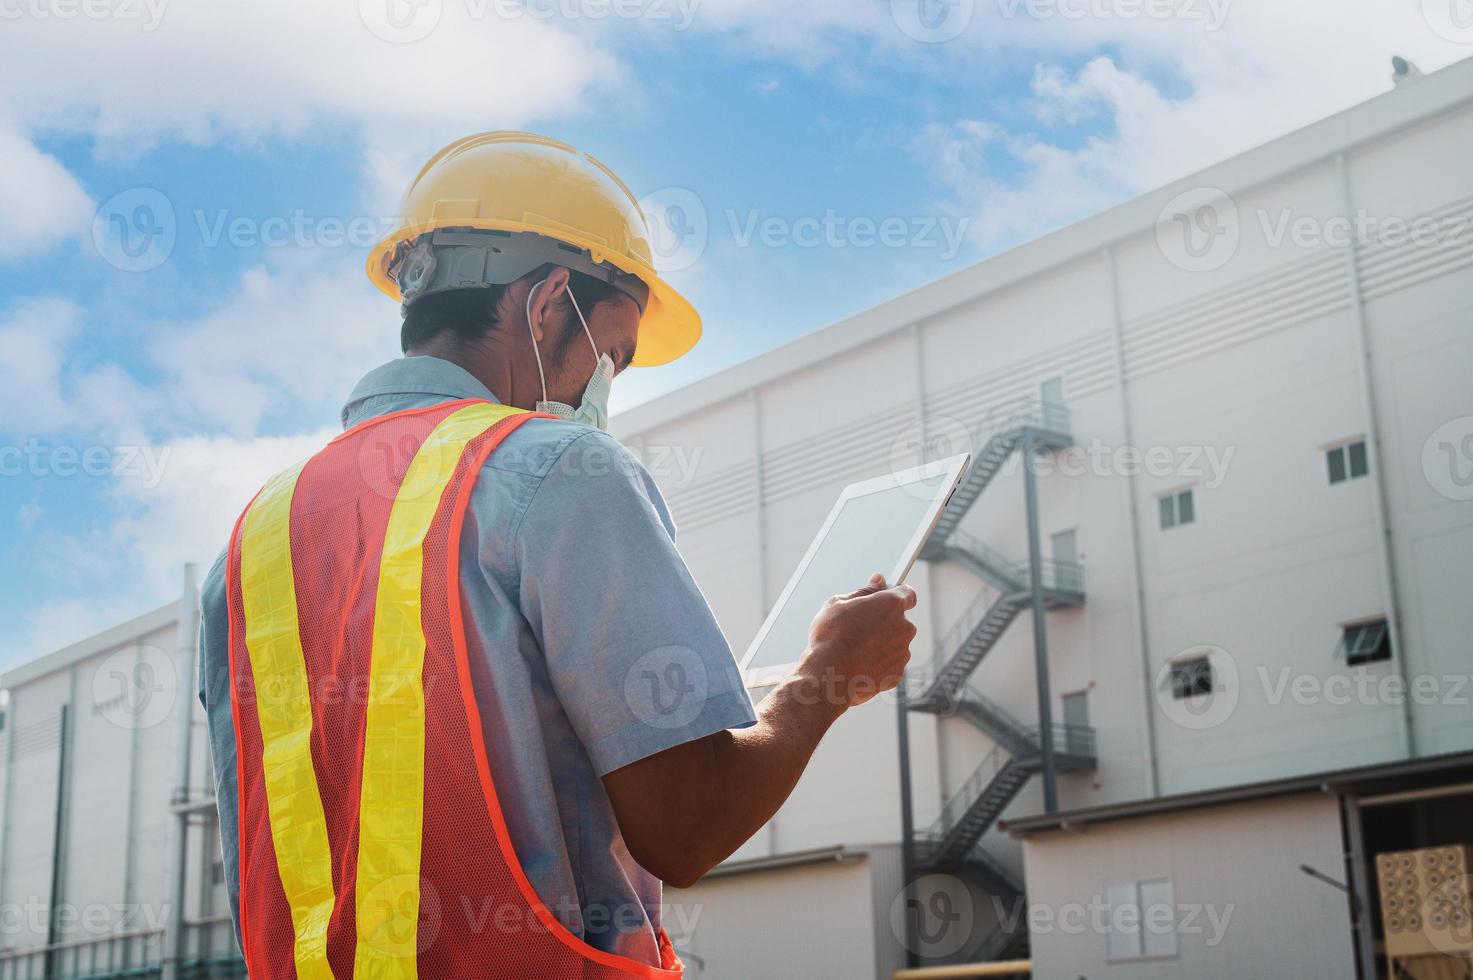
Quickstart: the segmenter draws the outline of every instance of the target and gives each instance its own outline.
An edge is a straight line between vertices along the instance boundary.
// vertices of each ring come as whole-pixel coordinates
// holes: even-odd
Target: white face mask
[[[608,424],[608,405],[615,368],[608,354],[600,354],[576,299],[566,285],[565,290],[578,316],[597,361],[592,375],[585,388],[580,404],[576,409],[568,404],[548,400],[545,377],[535,333],[531,320],[531,303],[537,289],[545,283],[545,279],[540,281],[529,291],[526,306],[527,319],[539,371],[543,397],[535,406],[536,411],[551,414],[563,419],[583,424],[606,431]]]

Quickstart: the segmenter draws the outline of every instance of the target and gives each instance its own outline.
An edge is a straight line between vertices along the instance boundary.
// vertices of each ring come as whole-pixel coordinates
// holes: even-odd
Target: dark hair
[[[448,332],[458,345],[475,342],[497,328],[500,303],[508,287],[498,285],[484,287],[450,290],[423,297],[411,304],[404,317],[401,333],[401,349],[406,353]],[[622,294],[613,286],[577,271],[570,271],[570,286],[585,317],[591,317],[593,309],[600,303]],[[534,282],[546,277],[553,266],[547,266],[528,275]],[[557,300],[565,303],[566,295],[558,295]]]

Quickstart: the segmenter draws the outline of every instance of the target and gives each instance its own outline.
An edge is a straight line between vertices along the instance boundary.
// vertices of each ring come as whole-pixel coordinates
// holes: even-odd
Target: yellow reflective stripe
[[[262,765],[276,865],[294,925],[296,974],[302,980],[334,980],[327,959],[327,927],[335,904],[326,824],[310,750],[312,719],[305,661],[300,639],[289,531],[291,501],[302,464],[270,480],[245,515],[241,535],[241,584],[245,630],[263,749]]]
[[[420,894],[420,865],[423,825],[425,718],[423,679],[425,644],[421,615],[424,540],[467,443],[501,420],[522,410],[478,402],[443,419],[416,452],[391,508],[378,578],[367,707],[359,821],[359,844],[356,883],[355,978],[413,978],[417,976],[416,944]]]

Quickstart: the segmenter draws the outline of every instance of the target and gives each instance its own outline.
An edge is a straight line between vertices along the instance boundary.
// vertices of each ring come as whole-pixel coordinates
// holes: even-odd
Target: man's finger
[[[853,599],[883,591],[886,586],[884,576],[876,572],[870,578],[866,585],[850,593],[838,596],[839,599]]]
[[[917,593],[911,586],[904,584],[895,586],[892,590],[902,601],[903,608],[907,610],[912,609],[917,605]]]

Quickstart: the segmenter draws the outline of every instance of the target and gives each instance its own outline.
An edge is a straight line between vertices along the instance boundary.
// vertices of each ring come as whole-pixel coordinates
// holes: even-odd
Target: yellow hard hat
[[[579,271],[599,267],[607,269],[611,282],[621,274],[635,277],[648,288],[632,363],[636,366],[662,365],[688,352],[701,336],[701,319],[691,304],[655,272],[645,216],[628,187],[601,162],[563,143],[530,133],[499,131],[471,135],[446,146],[429,161],[413,181],[401,205],[401,225],[374,248],[367,259],[367,275],[380,290],[396,300],[405,300],[393,268],[403,253],[423,235],[442,229],[472,229],[509,233],[508,242],[526,233],[575,247],[564,264]]]

